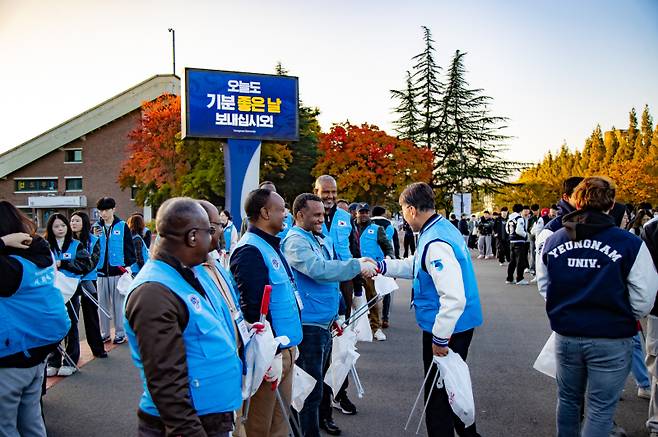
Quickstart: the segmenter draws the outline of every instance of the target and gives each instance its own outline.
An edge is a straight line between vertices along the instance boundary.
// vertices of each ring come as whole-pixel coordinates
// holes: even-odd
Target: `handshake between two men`
[[[375,276],[379,273],[378,268],[377,262],[373,259],[368,257],[363,257],[358,259],[360,265],[361,271],[361,275],[367,278],[371,278]]]

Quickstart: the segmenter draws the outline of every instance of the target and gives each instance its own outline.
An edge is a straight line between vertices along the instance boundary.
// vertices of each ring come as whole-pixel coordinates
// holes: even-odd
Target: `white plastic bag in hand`
[[[117,282],[117,291],[122,295],[127,295],[130,288],[132,284],[133,280],[132,274],[129,272],[124,272],[121,276]]]
[[[557,363],[556,362],[555,333],[556,332],[552,332],[533,365],[533,368],[549,377],[556,378]]]
[[[355,334],[352,330],[348,329],[343,332],[343,335],[334,337],[332,344],[331,364],[324,377],[324,382],[330,386],[335,396],[339,392],[348,374],[352,367],[356,362],[360,355],[356,351],[356,338]]]
[[[271,366],[276,354],[277,347],[281,344],[285,345],[289,343],[289,338],[284,336],[274,338],[269,322],[265,321],[265,329],[258,333],[254,334],[246,347],[245,354],[245,364],[247,371],[243,379],[242,394],[243,400],[252,396],[259,388],[266,373]]]
[[[79,284],[80,280],[77,278],[70,277],[66,275],[60,271],[56,271],[55,276],[55,287],[59,289],[63,297],[64,303],[67,303],[75,293]]]
[[[305,400],[313,390],[317,382],[314,378],[297,365],[295,365],[293,371],[292,396],[292,407],[300,413],[304,405]]]
[[[391,293],[399,288],[394,278],[379,275],[373,278],[374,284],[377,294],[384,296]]]
[[[471,426],[475,421],[475,410],[470,373],[467,365],[459,355],[450,349],[445,357],[434,356],[434,361],[437,363],[444,386],[447,393],[449,402],[453,411],[460,419],[466,427]]]

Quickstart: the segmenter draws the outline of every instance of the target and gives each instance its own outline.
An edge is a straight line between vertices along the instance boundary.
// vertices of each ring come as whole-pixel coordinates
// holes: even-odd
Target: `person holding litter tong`
[[[270,437],[287,437],[289,432],[288,411],[282,411],[280,404],[291,405],[293,370],[298,346],[302,340],[302,329],[300,317],[302,305],[291,270],[280,249],[280,239],[277,235],[282,231],[286,212],[284,199],[275,192],[262,188],[251,191],[247,196],[244,207],[249,223],[247,231],[238,242],[230,260],[230,269],[234,276],[240,295],[240,304],[245,320],[249,323],[259,322],[261,315],[261,305],[266,284],[271,286],[271,297],[266,318],[271,325],[274,337],[287,336],[289,340],[287,344],[281,345],[271,366],[255,394],[251,397],[245,429],[247,436]],[[284,402],[279,402],[278,395]]]
[[[468,248],[458,230],[446,219],[436,213],[434,193],[431,187],[424,183],[415,183],[406,187],[398,199],[405,220],[415,232],[419,232],[418,247],[414,256],[399,260],[385,260],[378,262],[378,273],[391,277],[413,279],[412,303],[415,309],[417,323],[422,331],[424,373],[432,369],[425,386],[425,401],[427,405],[426,425],[429,437],[442,437],[453,436],[455,430],[460,437],[478,436],[475,423],[467,428],[452,411],[445,388],[434,387],[432,383],[437,368],[432,365],[434,356],[446,356],[450,349],[466,360],[474,329],[482,324],[482,314],[477,283]]]
[[[300,414],[301,429],[304,437],[320,437],[320,403],[326,386],[322,383],[331,353],[331,326],[337,319],[341,294],[338,282],[350,280],[361,273],[366,276],[372,276],[375,272],[374,262],[351,258],[344,261],[337,259],[331,238],[322,234],[325,210],[321,198],[311,193],[303,193],[296,198],[293,204],[295,226],[291,228],[282,243],[282,251],[290,267],[299,290],[303,306],[301,313],[303,339],[299,346],[298,365],[318,382],[308,397]]]

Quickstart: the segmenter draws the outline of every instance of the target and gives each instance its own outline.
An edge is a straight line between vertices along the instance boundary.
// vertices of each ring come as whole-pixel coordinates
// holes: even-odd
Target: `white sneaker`
[[[57,376],[59,369],[59,368],[48,366],[47,367],[46,373],[47,377],[50,377]]]
[[[530,282],[531,283],[537,283],[537,277],[535,276],[534,275]]]
[[[639,387],[638,389],[637,396],[640,398],[650,400],[651,398],[651,389],[649,388],[645,388]]]
[[[57,377],[58,376],[66,377],[71,375],[76,372],[77,372],[77,368],[70,366],[62,366],[57,373]]]
[[[379,341],[384,341],[388,338],[386,336],[381,329],[377,329],[373,335],[374,338]]]
[[[529,281],[525,279],[522,280],[517,282],[516,281],[516,285],[529,285]]]
[[[484,255],[480,255],[476,258],[479,259],[484,259],[485,258]]]
[[[495,257],[492,255],[488,255],[490,256],[486,256],[485,259],[492,259]]]

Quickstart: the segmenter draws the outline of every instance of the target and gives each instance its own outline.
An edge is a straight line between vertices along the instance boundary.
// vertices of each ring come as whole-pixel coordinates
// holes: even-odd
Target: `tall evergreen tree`
[[[502,133],[507,118],[490,115],[487,105],[491,103],[492,98],[483,94],[483,89],[470,89],[465,78],[464,53],[457,50],[448,71],[445,91],[438,116],[438,123],[435,132],[436,146],[432,148],[435,156],[434,186],[443,192],[445,204],[449,204],[450,195],[455,192],[469,191],[476,192],[480,190],[490,192],[503,185],[514,172],[522,166],[518,163],[503,160],[500,155],[507,147],[505,143],[509,137]]]
[[[604,143],[606,151],[605,157],[602,165],[607,165],[611,164],[614,160],[616,154],[619,147],[618,132],[613,125],[611,131],[606,132],[604,139]]]
[[[627,143],[630,147],[632,149],[635,145],[636,140],[638,135],[638,131],[637,127],[638,125],[637,114],[634,106],[629,114],[629,125],[627,133]],[[631,155],[632,158],[632,152]]]
[[[588,170],[588,174],[592,175],[598,172],[605,167],[604,161],[605,163],[606,150],[600,125],[597,125],[591,135],[591,149]]]
[[[440,81],[440,68],[435,59],[435,54],[434,41],[432,38],[430,28],[423,26],[425,48],[422,52],[412,58],[414,63],[412,76],[413,84],[413,93],[418,99],[418,112],[420,116],[420,122],[418,134],[418,141],[428,148],[432,148],[436,122],[436,115],[440,107],[443,85]]]
[[[654,161],[654,162],[658,162],[658,126],[657,124],[653,132],[652,139],[650,146],[648,150],[648,157]]]
[[[395,129],[401,139],[408,139],[416,142],[418,136],[419,130],[420,115],[416,106],[416,94],[411,73],[407,70],[406,75],[406,88],[402,90],[391,90],[391,94],[393,98],[399,100],[400,103],[398,107],[394,109],[394,113],[398,114],[398,119],[393,122]]]
[[[650,113],[648,105],[645,105],[641,118],[640,131],[642,140],[642,144],[643,152],[647,153],[650,148],[653,134],[653,119]]]

